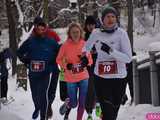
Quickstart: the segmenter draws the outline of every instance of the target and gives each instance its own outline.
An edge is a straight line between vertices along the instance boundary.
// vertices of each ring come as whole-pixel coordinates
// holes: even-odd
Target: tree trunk
[[[132,49],[133,51],[133,7],[132,0],[127,0],[128,8],[128,33],[130,40]]]
[[[13,76],[16,72],[16,66],[17,60],[16,53],[17,47],[16,32],[16,25],[15,20],[13,16],[14,16],[12,13],[12,4],[13,4],[10,0],[6,0],[7,15],[9,27],[9,46],[11,49],[13,54],[12,65],[12,74]]]
[[[84,16],[85,17],[83,13],[82,14],[82,10],[81,5],[84,4],[84,0],[77,0],[78,2],[79,14],[79,22],[82,24],[84,24],[84,18],[85,20]]]
[[[48,23],[48,4],[49,4],[48,0],[44,0],[43,13],[43,17],[46,23]]]

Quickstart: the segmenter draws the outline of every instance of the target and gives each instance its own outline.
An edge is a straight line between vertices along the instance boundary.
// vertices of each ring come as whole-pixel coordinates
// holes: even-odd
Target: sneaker
[[[39,109],[35,109],[32,115],[32,119],[37,119],[39,115]]]
[[[123,96],[121,102],[122,105],[125,105],[126,101],[127,103],[128,98],[126,94],[124,95]]]
[[[69,98],[67,98],[64,103],[60,108],[59,111],[61,115],[64,115],[69,108],[69,104],[68,106],[69,102]]]
[[[52,118],[53,113],[52,108],[51,104],[50,106],[49,104],[47,112],[47,117],[48,119]]]
[[[95,113],[96,111],[96,116],[99,117],[101,116],[102,112],[101,108],[99,104],[96,104],[96,109]]]
[[[3,105],[7,105],[15,101],[16,100],[12,97],[9,97],[8,99],[5,97],[4,97],[0,99]]]
[[[88,115],[87,120],[93,120],[92,115]]]

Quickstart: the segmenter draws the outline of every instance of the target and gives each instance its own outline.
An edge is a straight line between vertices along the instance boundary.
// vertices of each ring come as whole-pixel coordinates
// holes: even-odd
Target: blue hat
[[[46,24],[43,18],[39,16],[35,17],[35,18],[33,22],[34,25],[39,25],[46,26]]]

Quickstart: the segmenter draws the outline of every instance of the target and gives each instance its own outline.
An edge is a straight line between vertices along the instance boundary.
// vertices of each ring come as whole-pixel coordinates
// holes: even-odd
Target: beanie
[[[95,20],[94,16],[87,16],[85,23],[85,25],[92,24],[96,24],[96,18]]]
[[[46,24],[42,17],[39,16],[35,17],[35,18],[33,22],[34,25],[39,25],[46,26]]]
[[[115,8],[114,8],[110,6],[107,7],[102,10],[102,16],[101,17],[102,23],[106,14],[111,13],[115,15],[117,18],[118,14]]]

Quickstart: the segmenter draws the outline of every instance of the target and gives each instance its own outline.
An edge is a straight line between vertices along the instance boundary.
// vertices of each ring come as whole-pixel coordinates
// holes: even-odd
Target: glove
[[[91,53],[92,55],[97,53],[95,45],[92,47]]]
[[[67,67],[67,70],[72,70],[73,66],[73,64],[72,63],[68,63],[66,67]]]
[[[81,64],[82,67],[86,67],[87,66],[89,62],[87,57],[85,56],[84,56],[80,58]]]
[[[24,66],[27,68],[29,68],[29,64],[24,63]]]
[[[109,52],[111,49],[108,45],[102,42],[101,43],[102,45],[101,50],[109,54]]]
[[[19,57],[20,61],[24,63],[25,64],[29,64],[30,63],[30,59],[26,54],[24,55]]]
[[[22,61],[24,63],[25,67],[27,67],[28,69],[30,62],[30,60],[26,58],[21,58],[20,61]]]

